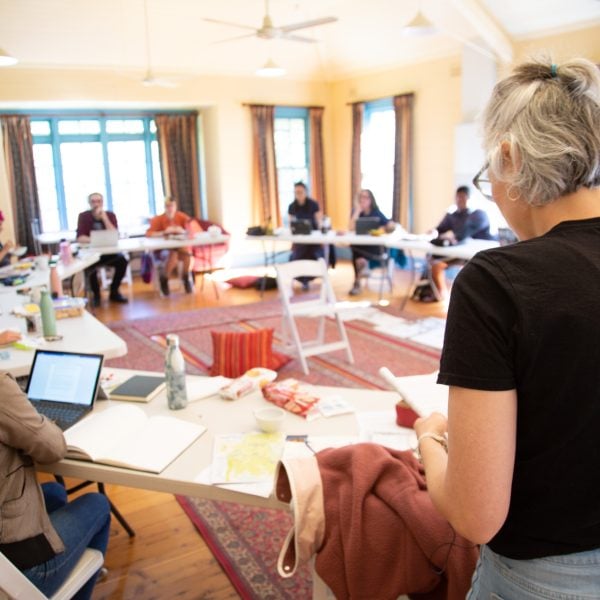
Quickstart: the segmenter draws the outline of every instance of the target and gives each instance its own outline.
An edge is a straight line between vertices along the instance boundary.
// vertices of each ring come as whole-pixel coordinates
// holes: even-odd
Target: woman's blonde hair
[[[548,58],[543,57],[526,62],[516,67],[513,74],[496,85],[483,117],[485,149],[488,155],[489,171],[493,178],[517,189],[521,196],[532,205],[543,205],[583,187],[589,188],[600,185],[600,69],[588,60],[575,59],[556,65]],[[510,170],[504,169],[502,143],[507,143],[514,168]]]

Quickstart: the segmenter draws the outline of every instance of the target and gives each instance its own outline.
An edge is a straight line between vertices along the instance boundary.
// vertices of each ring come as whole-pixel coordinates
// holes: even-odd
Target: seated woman
[[[372,191],[368,189],[362,189],[358,195],[358,200],[353,210],[350,221],[349,230],[354,231],[356,227],[356,222],[358,218],[367,217],[374,217],[379,219],[379,226],[389,232],[395,230],[395,223],[389,219],[385,217],[378,207]],[[370,260],[381,260],[384,254],[384,248],[380,246],[364,245],[352,245],[351,248],[355,280],[353,286],[348,293],[353,296],[361,293],[361,288],[360,279],[368,270]]]
[[[579,58],[556,65],[545,59],[520,64],[511,75],[496,85],[484,115],[485,164],[473,184],[496,203],[521,242],[478,253],[460,272],[452,290],[438,382],[449,385],[448,419],[437,413],[414,423],[432,502],[462,536],[483,546],[468,598],[597,598],[600,588],[600,503],[598,435],[600,428],[600,316],[598,310],[600,284],[600,72],[595,64]]]
[[[16,245],[11,241],[6,241],[4,244],[0,243],[0,267],[4,267],[10,264],[11,258],[10,252]],[[2,211],[0,211],[0,234],[3,229],[4,219],[5,221],[4,215]]]
[[[105,553],[110,529],[110,506],[105,496],[97,493],[85,494],[68,503],[64,487],[55,482],[38,485],[34,463],[46,464],[61,460],[67,451],[62,430],[37,412],[10,374],[0,372],[0,537],[0,551],[35,585],[47,596],[51,596],[64,582],[87,547],[93,548]],[[75,597],[80,600],[90,598],[97,576],[90,579]],[[14,337],[13,333],[1,332],[0,344],[10,343]]]

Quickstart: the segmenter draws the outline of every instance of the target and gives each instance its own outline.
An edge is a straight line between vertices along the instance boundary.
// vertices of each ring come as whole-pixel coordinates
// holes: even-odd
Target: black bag
[[[424,280],[419,283],[416,286],[411,297],[412,300],[418,302],[432,302],[436,301],[436,297],[434,291],[430,282],[425,280]]]
[[[269,276],[265,276],[257,279],[254,287],[258,290],[270,290],[277,289],[277,278]]]
[[[266,230],[264,227],[260,226],[252,226],[247,228],[246,234],[250,236],[261,236],[266,234]]]

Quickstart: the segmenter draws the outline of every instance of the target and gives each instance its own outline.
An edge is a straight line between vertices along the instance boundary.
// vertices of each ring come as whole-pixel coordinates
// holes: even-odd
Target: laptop
[[[290,226],[292,234],[297,235],[307,235],[311,233],[312,229],[312,224],[310,220],[306,219],[296,219],[290,222]]]
[[[26,390],[26,394],[37,411],[56,423],[64,431],[74,424],[92,410],[99,387],[100,377],[104,355],[44,350],[37,349],[35,355]]]
[[[111,230],[90,230],[90,247],[98,247],[117,246],[119,239],[119,233],[117,229]]]
[[[359,217],[356,221],[355,230],[356,234],[361,235],[367,235],[371,231],[375,229],[379,229],[381,225],[378,217]]]

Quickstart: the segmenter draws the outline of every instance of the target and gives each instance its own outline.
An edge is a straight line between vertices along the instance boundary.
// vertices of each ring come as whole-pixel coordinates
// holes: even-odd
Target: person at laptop
[[[39,414],[9,373],[0,372],[0,472],[2,480],[0,487],[0,551],[35,585],[50,598],[66,579],[87,547],[94,548],[105,554],[110,530],[110,506],[106,497],[98,493],[87,493],[68,503],[64,486],[54,482],[38,484],[34,463],[47,464],[63,459],[67,450],[62,431],[45,417]],[[96,573],[76,596],[80,599],[90,598],[97,577]]]
[[[312,230],[318,230],[321,226],[322,213],[318,203],[313,199],[309,197],[306,184],[300,180],[294,184],[294,201],[288,206],[288,213],[290,220],[299,219],[310,221]],[[324,256],[324,251],[322,246],[317,244],[293,244],[291,253],[290,260],[316,260]],[[310,278],[299,278],[305,291],[309,289],[309,284]]]
[[[468,186],[461,186],[457,188],[455,198],[456,210],[445,215],[435,230],[437,236],[433,243],[441,245],[453,245],[472,239],[492,240],[496,238],[491,234],[489,218],[486,212],[480,209],[471,209],[468,204],[470,195],[470,190]],[[465,264],[459,259],[451,260],[433,255],[430,260],[431,276],[442,300],[448,298],[448,287],[446,282],[445,271],[452,265]]]
[[[79,214],[76,237],[79,243],[90,243],[91,230],[118,230],[117,216],[112,212],[104,209],[104,200],[102,194],[95,192],[87,196],[90,209]],[[109,301],[119,303],[128,303],[127,299],[120,293],[119,288],[128,266],[128,260],[122,253],[101,255],[99,261],[85,271],[87,282],[92,293],[94,306],[100,306],[101,301],[100,288],[97,273],[97,266],[109,266],[115,268],[110,288]]]
[[[159,263],[159,277],[161,293],[165,296],[169,295],[168,279],[177,268],[180,261],[182,265],[181,270],[184,288],[186,293],[191,294],[194,290],[190,271],[192,251],[190,247],[183,247],[174,249],[158,251],[157,256]],[[146,233],[146,237],[158,237],[181,236],[186,235],[193,219],[184,212],[178,210],[176,198],[166,197],[164,201],[165,210],[163,214],[157,215],[151,219],[149,227]]]
[[[350,219],[349,230],[356,231],[356,223],[359,218],[368,217],[374,218],[378,220],[379,228],[383,228],[385,232],[392,232],[395,228],[395,223],[389,219],[380,211],[372,191],[368,189],[362,189],[360,191]],[[349,294],[353,296],[361,293],[361,278],[367,274],[370,260],[382,260],[384,253],[384,248],[379,246],[363,245],[351,245],[353,269],[354,267],[354,282]]]

